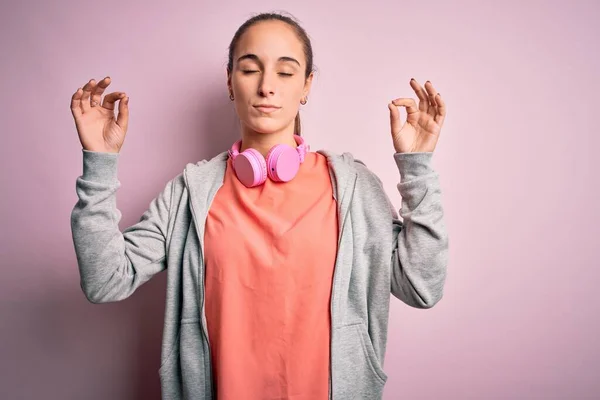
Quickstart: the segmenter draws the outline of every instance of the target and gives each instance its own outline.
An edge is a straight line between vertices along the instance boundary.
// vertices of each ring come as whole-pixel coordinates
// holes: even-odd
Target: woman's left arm
[[[425,90],[412,78],[410,84],[419,98],[419,106],[412,98],[398,98],[389,103],[392,139],[396,153],[394,157],[401,176],[400,182],[397,186],[402,198],[402,206],[400,210],[401,221],[392,206],[394,236],[391,266],[391,293],[405,303],[416,308],[431,308],[442,298],[446,277],[448,257],[448,237],[444,221],[439,178],[431,165],[431,160],[446,113],[445,103],[428,80],[425,84]],[[401,124],[397,106],[404,106],[407,111],[407,119],[405,125]]]

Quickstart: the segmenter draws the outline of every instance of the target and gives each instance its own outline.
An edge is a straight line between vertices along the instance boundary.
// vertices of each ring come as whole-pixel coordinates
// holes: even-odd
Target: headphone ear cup
[[[285,144],[281,144],[273,147],[267,155],[266,161],[267,173],[270,179],[276,182],[287,182],[293,179],[299,170],[300,162],[300,157],[297,150]]]
[[[239,180],[247,187],[252,187],[260,185],[266,181],[267,175],[267,168],[265,160],[257,150],[250,148],[242,152],[234,159],[233,164],[234,170]]]

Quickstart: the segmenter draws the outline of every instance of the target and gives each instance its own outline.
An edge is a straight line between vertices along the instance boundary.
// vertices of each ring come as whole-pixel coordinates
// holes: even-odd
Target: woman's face
[[[294,123],[300,104],[301,99],[308,95],[313,75],[305,79],[306,64],[302,44],[291,27],[282,21],[263,21],[252,26],[242,35],[234,52],[233,68],[228,77],[229,92],[233,93],[236,112],[242,123],[242,129],[266,134],[288,132],[293,133]],[[268,104],[277,108],[265,109],[257,108],[262,104]]]

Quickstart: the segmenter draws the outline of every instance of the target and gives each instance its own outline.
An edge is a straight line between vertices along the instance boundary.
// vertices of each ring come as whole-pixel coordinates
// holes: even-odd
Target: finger
[[[399,132],[401,130],[402,124],[400,117],[400,113],[397,107],[391,102],[387,104],[390,111],[390,122],[391,130],[392,134]]]
[[[418,121],[420,112],[417,107],[416,101],[411,98],[400,98],[392,100],[392,104],[396,106],[404,106],[407,112],[407,122],[415,125]]]
[[[447,112],[446,105],[444,101],[441,97],[440,93],[437,93],[436,102],[438,105],[437,109],[438,111],[434,118],[435,122],[441,127],[445,119],[446,113]]]
[[[129,116],[129,109],[128,105],[129,101],[129,97],[125,97],[125,98],[119,101],[119,111],[116,123],[117,123],[117,125],[121,127],[124,133],[127,131],[127,128]]]
[[[82,89],[78,88],[76,92],[72,95],[70,107],[72,113],[75,118],[79,118],[83,113],[83,108],[82,110],[81,106]]]
[[[101,103],[102,95],[105,89],[107,88],[111,81],[110,82],[110,77],[105,77],[105,78],[98,82],[98,83],[94,88],[92,91],[91,96],[91,102],[96,102],[99,106]]]
[[[419,99],[419,110],[424,112],[428,112],[430,103],[429,99],[426,92],[425,91],[419,83],[413,78],[411,78],[410,84],[413,89],[417,95]]]
[[[102,107],[107,109],[110,110],[114,110],[115,108],[115,103],[117,100],[125,98],[125,93],[121,92],[112,92],[104,97],[103,104],[102,102]]]
[[[430,108],[428,113],[433,116],[437,115],[438,110],[437,109],[437,105],[436,100],[437,92],[430,81],[425,82],[425,89],[427,92],[430,103]]]
[[[81,100],[81,106],[84,113],[88,112],[91,110],[90,99],[91,93],[95,85],[95,81],[92,79],[86,83],[83,88],[83,92]]]

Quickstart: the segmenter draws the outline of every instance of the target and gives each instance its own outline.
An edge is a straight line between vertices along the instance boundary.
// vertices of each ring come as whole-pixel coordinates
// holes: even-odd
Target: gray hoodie
[[[387,338],[390,293],[411,307],[432,308],[443,296],[448,258],[448,237],[444,222],[439,179],[431,164],[432,152],[393,154],[401,178],[397,186],[402,198],[401,221],[383,188],[380,179],[361,162],[348,153],[340,155],[320,150],[327,159],[337,205],[340,232],[331,299],[331,338],[329,400],[381,399],[387,376],[383,369]],[[224,151],[212,159],[187,164],[184,171],[168,182],[137,223],[121,232],[118,225],[121,215],[116,205],[116,193],[120,185],[117,176],[118,153],[83,151],[83,174],[76,179],[77,201],[71,215],[71,228],[81,279],[81,287],[90,303],[105,303],[126,299],[140,286],[160,271],[167,270],[167,293],[159,374],[163,399],[215,399],[208,334],[204,306],[204,267],[203,246],[205,222],[211,202],[223,182],[228,154]]]

